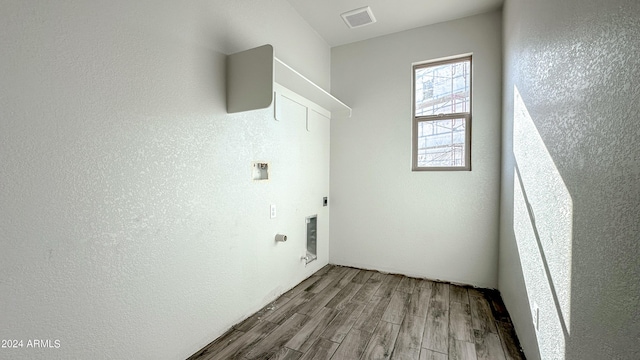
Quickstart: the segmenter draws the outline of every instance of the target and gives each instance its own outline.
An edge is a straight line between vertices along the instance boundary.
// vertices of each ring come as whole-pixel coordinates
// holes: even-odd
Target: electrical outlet
[[[534,326],[535,331],[537,332],[539,331],[540,319],[540,313],[538,305],[534,301],[533,305],[532,314],[532,319]]]
[[[277,213],[276,212],[276,206],[275,204],[271,204],[270,207],[270,218],[276,218]]]

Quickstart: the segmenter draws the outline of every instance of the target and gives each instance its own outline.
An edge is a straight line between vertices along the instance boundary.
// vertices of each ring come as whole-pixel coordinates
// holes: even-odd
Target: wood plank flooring
[[[512,323],[497,291],[471,288],[427,280],[332,265],[328,265],[264,308],[237,325],[192,356],[188,360],[256,359],[271,360],[279,359],[300,360],[314,359],[335,360],[371,360],[375,359],[432,360],[524,360]]]

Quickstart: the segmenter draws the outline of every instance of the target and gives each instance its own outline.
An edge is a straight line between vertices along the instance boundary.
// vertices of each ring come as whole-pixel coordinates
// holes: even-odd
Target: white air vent
[[[342,17],[346,24],[351,28],[355,28],[367,25],[376,22],[376,20],[369,6],[357,9],[347,12],[341,14]]]

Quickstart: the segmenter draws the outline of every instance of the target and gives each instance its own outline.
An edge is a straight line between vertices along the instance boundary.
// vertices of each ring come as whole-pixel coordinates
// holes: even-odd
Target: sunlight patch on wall
[[[514,85],[514,119],[513,150],[516,163],[514,170],[514,231],[521,259],[530,305],[536,304],[540,307],[537,334],[541,354],[553,354],[553,359],[564,359],[565,341],[570,332],[571,265],[573,203],[570,194],[529,113],[517,88]]]

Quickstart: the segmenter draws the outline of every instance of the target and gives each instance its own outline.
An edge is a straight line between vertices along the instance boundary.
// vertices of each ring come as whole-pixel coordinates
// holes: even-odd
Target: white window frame
[[[412,133],[412,171],[471,171],[471,114],[473,99],[473,88],[472,84],[473,72],[472,54],[465,55],[444,59],[413,64],[412,69]],[[418,69],[465,61],[469,61],[470,66],[469,87],[470,91],[469,112],[416,116],[416,70]],[[422,122],[440,120],[446,120],[448,119],[464,119],[465,123],[465,152],[464,156],[465,162],[464,166],[436,166],[430,167],[418,166],[418,125]]]

